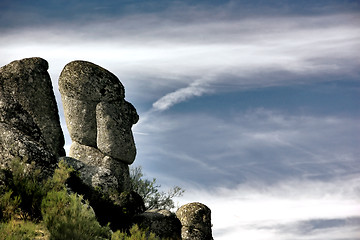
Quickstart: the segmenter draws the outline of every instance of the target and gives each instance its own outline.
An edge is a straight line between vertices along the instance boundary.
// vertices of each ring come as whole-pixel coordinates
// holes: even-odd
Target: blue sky
[[[148,178],[156,177],[164,188],[178,185],[187,190],[185,196],[179,199],[179,204],[196,201],[205,202],[212,210],[214,239],[331,239],[360,239],[360,149],[359,103],[360,89],[360,3],[356,1],[198,1],[63,1],[2,1],[0,3],[0,65],[5,65],[13,60],[36,56],[42,57],[48,61],[66,140],[66,149],[71,143],[66,128],[57,85],[58,77],[65,64],[76,59],[87,60],[104,67],[119,77],[126,90],[126,97],[138,110],[141,119],[133,128],[138,154],[134,165],[141,165]]]

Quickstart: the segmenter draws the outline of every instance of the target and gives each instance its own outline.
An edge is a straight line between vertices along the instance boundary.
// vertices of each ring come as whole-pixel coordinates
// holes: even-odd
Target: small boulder
[[[211,210],[205,205],[201,203],[195,202],[193,203],[185,204],[177,210],[176,215],[180,221],[182,226],[181,235],[183,240],[213,240],[211,226],[212,228],[211,219]]]

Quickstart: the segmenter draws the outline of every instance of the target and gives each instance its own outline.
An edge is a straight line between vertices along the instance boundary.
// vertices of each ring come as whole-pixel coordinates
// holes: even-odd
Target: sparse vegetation
[[[37,224],[31,221],[17,220],[12,219],[8,222],[4,223],[0,223],[0,239],[5,240],[30,240],[37,239],[48,240],[50,235],[46,228],[41,224]]]
[[[64,162],[60,162],[58,167],[55,171],[53,177],[39,182],[39,170],[35,170],[34,165],[28,165],[22,162],[18,159],[14,159],[12,163],[11,170],[4,170],[5,181],[0,188],[0,240],[25,239],[61,240],[63,239],[82,240],[95,239],[130,240],[134,239],[139,240],[145,239],[152,240],[159,240],[154,234],[147,230],[142,230],[136,225],[131,228],[128,233],[119,231],[112,233],[108,225],[101,226],[88,202],[84,200],[82,196],[75,193],[69,193],[66,187],[66,181],[74,170],[67,166]],[[138,185],[151,201],[149,206],[160,206],[169,207],[173,206],[171,194],[167,195],[158,191],[155,179],[151,182],[150,181],[141,179],[142,175],[141,170],[137,172],[139,179]],[[176,191],[183,193],[184,192],[180,189]]]
[[[7,174],[8,175],[7,179],[6,188],[4,193],[1,198],[0,202],[2,207],[4,207],[3,212],[5,217],[9,218],[9,215],[13,216],[15,215],[21,219],[24,220],[38,221],[41,217],[40,205],[43,198],[46,194],[47,188],[37,181],[39,181],[40,170],[35,170],[34,164],[28,165],[22,162],[18,159],[14,159],[11,163],[12,172],[8,171]]]
[[[184,190],[178,186],[174,187],[167,192],[160,191],[159,189],[161,186],[156,183],[156,177],[151,180],[143,179],[144,176],[142,172],[142,169],[139,165],[138,167],[132,168],[130,170],[131,185],[131,189],[139,194],[144,200],[145,205],[146,209],[165,209],[170,210],[174,208],[175,206],[173,199],[174,197],[178,197],[182,196],[185,190]]]
[[[117,231],[112,235],[111,240],[160,240],[160,238],[158,238],[152,233],[146,230],[143,230],[138,227],[138,225],[134,225],[130,230],[130,234],[128,234],[125,232]]]

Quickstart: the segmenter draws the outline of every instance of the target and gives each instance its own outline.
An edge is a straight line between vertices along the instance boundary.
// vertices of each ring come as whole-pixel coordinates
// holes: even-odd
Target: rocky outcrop
[[[131,128],[139,119],[136,109],[124,99],[125,95],[124,87],[115,75],[104,69],[92,63],[81,61],[72,62],[66,65],[59,78],[59,85],[62,96],[67,124],[73,142],[70,149],[69,157],[64,156],[64,140],[59,121],[58,113],[50,78],[47,72],[48,65],[46,61],[40,58],[30,58],[12,62],[0,69],[0,190],[6,182],[6,173],[1,169],[11,169],[11,161],[16,158],[41,170],[40,178],[46,178],[52,175],[59,160],[63,160],[74,169],[67,183],[68,190],[83,195],[93,209],[99,222],[103,225],[110,223],[110,227],[114,230],[121,229],[125,230],[136,224],[143,228],[147,228],[159,237],[169,239],[186,239],[205,240],[212,239],[211,226],[211,210],[201,203],[188,203],[177,210],[176,215],[166,210],[155,210],[145,211],[144,201],[139,194],[128,190],[130,186],[129,165],[135,160],[136,150]]]
[[[195,202],[193,203],[185,204],[177,210],[176,215],[180,221],[182,225],[181,236],[183,240],[212,240],[211,219],[211,210],[205,205],[201,203]]]
[[[90,62],[82,61],[74,61],[65,66],[59,78],[59,87],[62,97],[66,122],[71,138],[73,142],[71,146],[69,156],[79,160],[88,165],[100,167],[116,178],[117,180],[113,186],[120,192],[128,189],[129,185],[129,170],[127,165],[133,163],[136,153],[136,149],[131,129],[132,125],[138,121],[138,115],[135,108],[128,102],[124,100],[125,94],[124,87],[116,76],[103,68]],[[96,187],[93,180],[92,186]]]
[[[27,58],[20,60],[14,61],[7,65],[0,68],[0,81],[1,91],[9,95],[26,111],[30,114],[34,122],[40,130],[47,147],[54,156],[65,156],[64,145],[64,138],[60,124],[57,105],[53,91],[51,79],[47,71],[48,67],[48,63],[44,59],[38,58]]]
[[[155,210],[149,210],[145,212],[134,217],[133,223],[139,226],[144,229],[148,229],[162,239],[166,239],[179,240],[181,239],[181,224],[179,220],[175,214],[167,210],[153,209]]]

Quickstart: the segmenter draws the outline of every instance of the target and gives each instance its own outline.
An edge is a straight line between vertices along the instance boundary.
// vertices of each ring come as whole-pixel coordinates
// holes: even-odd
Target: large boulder
[[[82,61],[73,61],[66,65],[60,75],[59,80],[59,87],[63,102],[65,117],[70,135],[73,142],[70,148],[69,157],[77,159],[89,166],[84,167],[79,171],[84,178],[84,182],[93,188],[97,185],[106,189],[112,185],[109,183],[106,188],[104,180],[113,176],[118,180],[113,183],[112,188],[120,192],[128,190],[130,185],[129,169],[128,165],[134,162],[136,154],[136,149],[131,127],[138,121],[139,117],[134,106],[125,100],[125,91],[123,85],[115,75],[103,68],[90,62]],[[102,174],[96,174],[91,177],[91,182],[89,174],[94,174],[88,169],[94,169],[96,166]]]
[[[65,117],[69,132],[72,140],[82,145],[89,146],[99,149],[103,153],[123,163],[130,164],[135,160],[136,150],[131,128],[138,120],[138,115],[135,108],[129,102],[125,101],[125,91],[123,86],[116,76],[102,67],[86,61],[73,61],[66,65],[60,75],[59,80],[59,87],[63,102]]]
[[[64,143],[64,138],[59,119],[58,110],[50,77],[47,71],[48,67],[48,64],[46,60],[39,58],[27,58],[20,60],[14,61],[0,68],[0,90],[5,93],[9,94],[26,111],[30,114],[34,122],[40,130],[47,147],[54,156],[65,156]]]
[[[11,162],[15,159],[17,159],[28,164],[34,163],[36,168],[41,170],[41,177],[45,178],[51,176],[51,175],[56,167],[57,159],[49,149],[40,129],[35,122],[32,117],[20,104],[16,102],[10,94],[0,91],[0,168],[4,169],[11,168]]]
[[[71,139],[80,143],[81,144],[96,147],[96,136],[97,132],[96,123],[96,104],[102,101],[114,101],[124,99],[124,87],[115,75],[103,68],[90,62],[82,61],[74,61],[67,64],[62,71],[59,78],[59,88],[62,98],[64,108],[64,112],[66,121]]]
[[[182,226],[181,235],[183,240],[213,240],[211,226],[212,228],[211,219],[211,210],[205,205],[201,203],[195,202],[193,203],[185,204],[178,209],[176,213],[177,218],[180,220]]]

